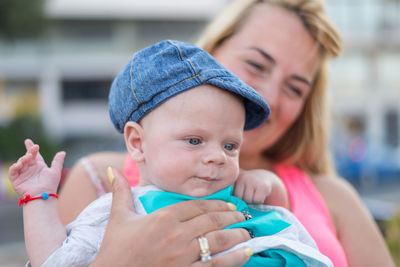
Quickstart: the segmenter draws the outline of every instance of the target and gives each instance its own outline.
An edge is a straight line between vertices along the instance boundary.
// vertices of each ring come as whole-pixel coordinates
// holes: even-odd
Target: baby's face
[[[141,178],[141,184],[153,184],[164,190],[195,197],[203,197],[214,193],[234,183],[237,178],[239,171],[238,159],[239,155],[239,149],[243,140],[243,131],[245,120],[245,111],[244,106],[240,98],[229,92],[210,85],[202,85],[173,97],[145,116],[141,122],[144,132],[142,147],[144,155],[144,171]]]

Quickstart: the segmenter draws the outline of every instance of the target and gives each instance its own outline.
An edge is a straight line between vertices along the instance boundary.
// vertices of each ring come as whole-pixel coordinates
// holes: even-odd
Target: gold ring
[[[209,262],[207,261],[211,260],[211,253],[209,248],[208,239],[207,241],[206,237],[199,237],[198,239],[200,247],[200,253],[201,261],[204,262]]]

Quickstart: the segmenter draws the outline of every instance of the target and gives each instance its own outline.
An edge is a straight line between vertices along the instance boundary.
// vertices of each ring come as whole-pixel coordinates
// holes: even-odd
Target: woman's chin
[[[244,141],[240,149],[240,157],[247,156],[256,156],[260,155],[266,150],[273,145],[273,140],[269,139],[267,135],[248,134],[250,135],[245,136]]]
[[[271,140],[268,134],[265,133],[265,131],[252,130],[244,133],[244,141],[241,150],[245,149],[252,147],[256,148],[257,147],[261,149],[259,150],[263,150],[266,148],[271,144]]]
[[[244,134],[245,138],[248,135],[254,137],[261,136],[265,137],[268,132],[270,128],[270,123],[268,123],[266,122],[254,129],[245,131]]]

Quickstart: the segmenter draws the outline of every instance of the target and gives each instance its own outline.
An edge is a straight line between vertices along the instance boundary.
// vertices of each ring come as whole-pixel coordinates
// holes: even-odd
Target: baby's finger
[[[38,153],[39,149],[39,145],[35,144],[31,139],[26,139],[24,143],[25,143],[25,146],[27,150],[28,151],[33,148],[35,148],[35,153],[31,153],[34,154],[34,158],[38,157],[38,159],[44,161],[44,160],[40,153]],[[37,148],[37,152],[36,150]]]
[[[51,164],[51,168],[55,170],[56,172],[61,174],[61,173],[63,166],[64,161],[66,154],[63,150],[62,152],[58,152],[54,157]]]
[[[29,150],[25,155],[18,160],[17,163],[21,165],[21,167],[22,167],[27,164],[29,164],[29,161],[31,161],[33,157],[32,153]]]
[[[234,186],[234,196],[239,197],[237,198],[243,199],[244,193],[244,189],[245,191],[244,185],[241,183],[236,183]]]
[[[253,187],[249,186],[247,186],[244,193],[243,198],[243,200],[247,202],[252,203],[254,202],[254,198],[255,190]]]
[[[27,150],[28,150],[34,145],[35,145],[33,141],[30,139],[25,139],[24,143]]]
[[[18,175],[19,172],[21,168],[21,164],[19,162],[15,162],[17,163],[12,164],[9,169],[9,178],[12,179],[17,175]]]
[[[27,151],[26,156],[30,155],[33,159],[36,158],[39,150],[39,145],[35,144],[31,146],[30,146],[28,150]]]
[[[21,167],[27,166],[34,163],[35,158],[36,159],[39,148],[39,146],[37,145],[33,145],[35,146],[30,147],[29,151],[22,157],[18,160],[23,166]]]
[[[255,190],[254,199],[254,203],[264,203],[265,199],[267,198],[271,191],[271,188],[267,187],[260,187]]]
[[[39,151],[39,145],[35,144],[33,144],[35,145],[31,148],[34,153],[31,153],[35,156],[33,157],[38,159],[37,160],[41,161],[45,161],[44,160],[42,156]]]

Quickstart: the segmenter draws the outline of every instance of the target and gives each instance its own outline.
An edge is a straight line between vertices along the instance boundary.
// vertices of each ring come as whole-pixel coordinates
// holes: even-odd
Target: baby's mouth
[[[197,177],[198,179],[203,180],[209,182],[216,180],[218,180],[216,178],[206,177]]]

